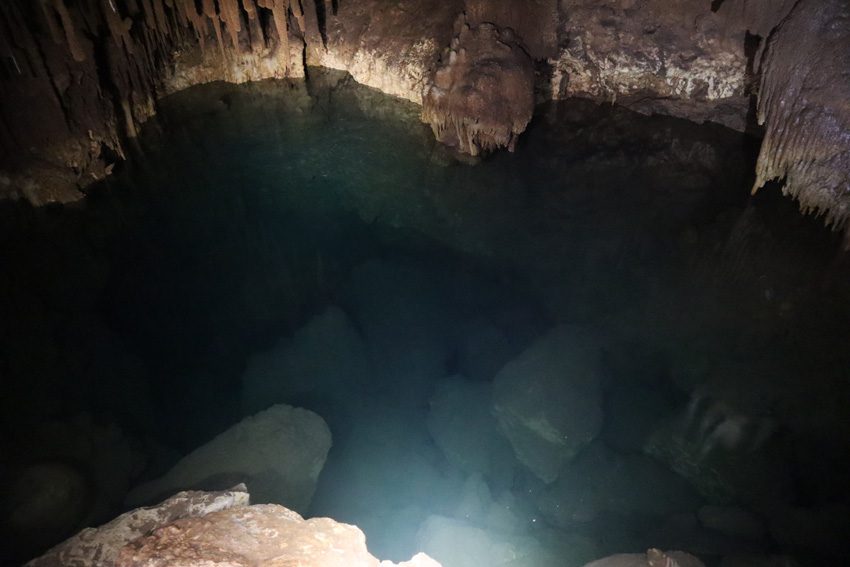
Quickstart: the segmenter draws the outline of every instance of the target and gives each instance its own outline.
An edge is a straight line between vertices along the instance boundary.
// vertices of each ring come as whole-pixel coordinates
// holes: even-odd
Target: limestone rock
[[[296,513],[281,506],[268,504],[235,507],[196,517],[184,518],[162,527],[124,547],[119,557],[119,564],[128,567],[149,567],[183,565],[277,566],[302,565],[306,567],[377,567],[383,563],[368,553],[364,535],[357,527],[340,523],[328,518],[316,518],[305,520]],[[435,567],[439,564],[420,554],[407,564],[412,566]],[[382,565],[394,565],[388,562]]]
[[[850,216],[850,148],[847,141],[850,136],[850,112],[846,104],[850,89],[846,70],[850,64],[850,7],[842,0],[806,0],[794,4],[793,10],[770,37],[764,53],[758,101],[758,121],[766,127],[756,169],[757,178],[753,189],[760,188],[771,179],[785,179],[783,191],[799,200],[801,210],[825,216],[825,223],[839,229],[845,227]]]
[[[367,552],[364,535],[357,527],[340,523],[328,518],[304,519],[295,512],[278,505],[248,505],[249,497],[243,484],[225,492],[182,492],[153,507],[133,510],[96,529],[89,528],[29,563],[29,567],[54,567],[73,565],[80,567],[114,567],[222,565],[241,566],[278,566],[301,565],[307,567],[355,566],[360,567],[391,567],[397,564],[387,561],[381,562]],[[415,567],[440,567],[437,562],[421,553],[398,566]]]
[[[183,458],[163,476],[140,486],[131,491],[126,500],[131,505],[153,501],[165,494],[188,488],[214,489],[237,482],[245,482],[259,502],[282,502],[297,510],[305,510],[309,505],[319,476],[331,445],[331,434],[323,419],[310,411],[279,404],[240,422]]]
[[[292,402],[299,397],[332,399],[349,398],[357,393],[373,372],[366,347],[358,332],[343,311],[332,305],[311,320],[292,337],[283,339],[271,350],[251,357],[242,379],[243,383],[242,393],[243,409],[248,412],[258,411],[275,402]]]
[[[563,326],[554,329],[505,366],[495,378],[493,388],[493,410],[518,459],[532,472],[544,482],[551,483],[556,479],[561,468],[599,433],[602,423],[600,375],[598,365],[599,346],[587,333],[575,328]]]
[[[428,417],[428,429],[437,445],[451,463],[467,473],[480,473],[487,477],[507,484],[512,477],[516,461],[509,444],[502,434],[495,419],[490,412],[492,387],[489,383],[469,381],[461,377],[451,377],[440,382],[431,401],[431,408]]]
[[[472,28],[463,15],[456,24],[456,35],[434,76],[433,83],[427,89],[423,98],[423,120],[431,125],[436,138],[441,142],[473,156],[503,147],[513,150],[518,137],[530,122],[534,107],[534,77],[532,61],[519,44],[512,30],[499,28],[491,23],[482,23]]]
[[[581,523],[592,521],[604,513],[608,513],[630,517],[651,516],[663,516],[673,512],[690,510],[698,506],[701,500],[685,480],[651,459],[637,455],[619,456],[609,451],[600,444],[594,443],[573,461],[564,467],[557,480],[537,496],[538,508],[554,524],[561,527],[568,527]]]
[[[155,506],[133,510],[122,515],[98,528],[87,528],[27,564],[30,567],[56,567],[70,565],[81,567],[88,566],[106,566],[117,565],[118,557],[123,546],[150,532],[153,528],[166,525],[180,518],[198,516],[236,506],[248,505],[249,497],[243,484],[230,490],[219,492],[181,492]]]

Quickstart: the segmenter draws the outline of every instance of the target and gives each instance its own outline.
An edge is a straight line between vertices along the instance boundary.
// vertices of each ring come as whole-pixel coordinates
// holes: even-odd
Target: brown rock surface
[[[431,125],[436,138],[441,142],[473,156],[503,147],[513,150],[518,136],[524,131],[532,117],[534,105],[534,77],[532,60],[520,46],[513,31],[484,22],[471,28],[464,15],[455,23],[456,33],[434,76],[433,82],[426,92],[423,103],[423,120]]]
[[[240,566],[390,567],[396,564],[386,561],[382,562],[368,553],[364,533],[354,526],[340,523],[328,518],[304,519],[295,512],[278,505],[248,505],[249,497],[243,484],[228,491],[218,492],[182,492],[153,507],[134,510],[97,529],[86,529],[28,564],[29,567],[89,566],[112,567],[195,566],[199,565]],[[438,563],[423,554],[417,554],[411,560],[398,565],[409,567],[439,567]]]

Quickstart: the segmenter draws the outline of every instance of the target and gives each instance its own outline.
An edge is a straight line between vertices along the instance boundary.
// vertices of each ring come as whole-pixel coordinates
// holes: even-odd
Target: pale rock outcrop
[[[221,492],[182,492],[155,506],[133,510],[98,528],[86,529],[27,565],[31,567],[56,567],[70,565],[81,567],[134,567],[216,565],[243,566],[281,566],[298,565],[306,567],[391,567],[397,564],[387,561],[380,561],[368,552],[364,535],[357,527],[340,523],[328,518],[303,519],[299,514],[280,505],[249,505],[249,496],[243,484]],[[439,567],[439,563],[420,552],[409,561],[398,563],[399,567]]]
[[[97,528],[87,528],[27,564],[30,567],[56,567],[70,565],[81,567],[98,565],[103,566],[117,565],[118,557],[123,546],[150,532],[157,527],[166,525],[180,518],[198,516],[235,506],[246,506],[249,502],[249,496],[243,484],[222,492],[181,492],[154,506],[130,511]]]
[[[530,122],[534,108],[534,74],[532,60],[519,44],[520,40],[510,28],[500,28],[487,22],[471,26],[463,14],[455,23],[455,35],[423,97],[423,121],[430,124],[438,141],[474,156],[503,147],[513,150],[518,137]]]
[[[511,443],[517,457],[529,470],[546,483],[555,482],[562,467],[598,434],[602,425],[601,373],[598,365],[599,345],[585,330],[561,325],[539,339],[498,373],[493,383],[493,411],[504,433]]]
[[[253,493],[257,501],[283,503],[296,510],[304,510],[309,506],[319,476],[331,445],[331,434],[323,419],[311,411],[280,404],[243,420],[183,458],[170,470],[160,478],[138,486],[129,493],[126,500],[131,506],[145,503],[182,489],[215,489],[238,482],[244,482]]]
[[[298,514],[279,505],[268,504],[236,507],[209,513],[203,516],[183,518],[154,530],[150,534],[129,544],[122,549],[118,563],[127,567],[151,567],[207,565],[255,566],[284,567],[294,565],[309,567],[388,567],[395,564],[388,562],[381,562],[368,552],[364,534],[357,527],[337,522],[329,518],[316,518],[305,520]],[[439,567],[438,563],[423,554],[417,554],[412,560],[399,564],[408,567]]]

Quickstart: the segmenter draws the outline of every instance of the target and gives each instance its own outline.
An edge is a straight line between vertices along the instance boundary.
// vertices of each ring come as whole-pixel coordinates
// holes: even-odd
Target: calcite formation
[[[669,114],[700,122],[711,121],[760,135],[749,113],[749,97],[757,96],[757,117],[765,136],[757,166],[756,189],[771,180],[784,180],[784,191],[835,228],[847,227],[850,208],[848,176],[850,123],[847,108],[850,23],[847,4],[839,0],[728,0],[702,3],[689,0],[398,0],[390,3],[379,0],[91,0],[87,2],[9,0],[0,4],[0,98],[1,198],[26,198],[36,205],[79,199],[88,184],[109,174],[111,163],[122,158],[126,140],[137,135],[139,125],[155,113],[157,97],[203,82],[226,80],[236,83],[267,78],[304,77],[306,63],[348,71],[358,82],[423,105],[423,116],[439,140],[474,156],[503,146],[511,149],[531,118],[535,88],[552,99],[580,96],[622,104],[641,112]]]
[[[766,127],[756,169],[757,176],[754,191],[772,179],[784,179],[783,192],[797,199],[802,210],[823,216],[826,224],[838,229],[845,228],[850,218],[850,107],[847,103],[850,98],[850,5],[841,0],[804,0],[799,2],[770,38],[764,52],[758,101],[758,120]]]
[[[436,138],[441,142],[474,156],[503,147],[514,150],[518,136],[525,130],[532,117],[534,104],[534,77],[532,61],[520,45],[519,40],[510,28],[500,28],[487,22],[472,27],[462,15],[456,24],[457,32],[423,98],[422,120],[430,124]]]

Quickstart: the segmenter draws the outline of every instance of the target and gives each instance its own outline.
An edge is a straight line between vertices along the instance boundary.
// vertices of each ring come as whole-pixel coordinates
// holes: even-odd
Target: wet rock
[[[249,496],[243,485],[223,492],[181,492],[155,506],[137,509],[126,513],[98,528],[88,528],[55,547],[42,556],[26,564],[31,567],[56,567],[66,565],[89,566],[99,565],[103,566],[118,565],[118,557],[123,546],[147,534],[155,528],[166,525],[180,518],[203,515],[235,506],[243,506],[248,504]]]
[[[503,486],[509,485],[516,465],[516,460],[509,444],[502,434],[490,410],[492,401],[492,388],[489,383],[468,381],[459,376],[440,381],[430,402],[431,408],[427,419],[429,432],[449,462],[468,473],[479,473]]]
[[[687,553],[679,551],[662,551],[658,549],[650,549],[646,553],[636,554],[617,554],[588,563],[583,567],[705,567],[703,563],[695,557]]]
[[[321,399],[336,400],[354,398],[362,391],[363,385],[373,374],[367,348],[358,332],[343,311],[332,305],[311,320],[292,337],[283,339],[271,350],[251,357],[243,375],[242,400],[243,411],[255,412],[277,402],[293,402],[298,399]]]
[[[455,24],[456,34],[423,98],[423,121],[430,124],[438,141],[474,156],[503,147],[513,150],[518,137],[530,122],[534,106],[534,77],[532,61],[519,44],[512,30],[499,28],[487,22],[471,27],[462,15]]]
[[[601,444],[595,443],[562,469],[557,480],[537,495],[536,501],[541,513],[555,525],[566,528],[591,521],[607,513],[630,517],[653,516],[663,516],[673,512],[693,509],[699,505],[700,499],[685,480],[651,459],[640,456],[619,456],[605,449]]]
[[[507,364],[496,376],[493,387],[493,411],[502,430],[509,440],[519,461],[544,482],[550,483],[557,479],[560,469],[599,433],[602,423],[600,371],[598,365],[599,347],[586,331],[561,325],[538,340],[519,356]]]
[[[319,476],[331,445],[330,431],[322,418],[310,411],[279,404],[240,422],[183,458],[162,477],[138,486],[128,494],[126,502],[132,505],[153,501],[181,489],[214,489],[240,482],[246,483],[258,502],[282,502],[296,510],[305,510],[309,505]]]

